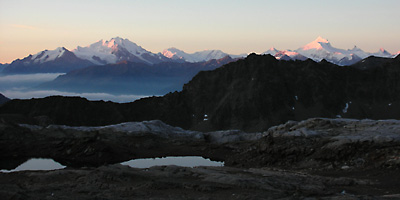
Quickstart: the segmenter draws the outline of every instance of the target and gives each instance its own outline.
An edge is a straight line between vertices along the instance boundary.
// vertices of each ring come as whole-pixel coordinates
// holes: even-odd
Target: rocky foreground
[[[0,168],[5,169],[12,169],[28,159],[34,157],[51,158],[68,167],[62,170],[46,171],[30,171],[7,173],[0,173],[0,196],[4,199],[305,199],[400,199],[400,120],[359,120],[314,118],[299,122],[291,121],[258,133],[247,133],[239,131],[197,132],[170,126],[160,121],[134,122],[98,127],[76,127],[52,125],[46,127],[22,124],[0,123]],[[201,156],[225,162],[225,167],[198,167],[192,168],[172,166],[152,167],[148,169],[137,169],[124,166],[117,163],[136,158],[145,158],[167,156]]]

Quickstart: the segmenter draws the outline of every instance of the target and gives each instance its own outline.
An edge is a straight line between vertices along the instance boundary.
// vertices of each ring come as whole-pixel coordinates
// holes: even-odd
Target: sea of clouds
[[[143,95],[131,94],[126,94],[118,95],[106,93],[82,93],[68,92],[53,90],[36,90],[35,87],[45,82],[53,80],[58,76],[63,74],[57,73],[46,73],[42,74],[6,75],[0,76],[0,93],[9,98],[14,99],[23,99],[40,98],[57,95],[64,96],[78,96],[86,98],[89,100],[100,100],[117,102],[121,103],[130,102],[147,96]]]

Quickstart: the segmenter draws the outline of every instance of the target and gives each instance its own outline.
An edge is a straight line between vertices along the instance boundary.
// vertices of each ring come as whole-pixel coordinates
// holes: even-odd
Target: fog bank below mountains
[[[35,87],[45,82],[51,81],[60,75],[64,75],[59,73],[39,73],[37,74],[24,74],[12,75],[0,76],[0,93],[11,99],[22,99],[41,98],[49,96],[59,95],[64,96],[78,96],[86,98],[89,100],[100,100],[117,102],[121,103],[130,102],[147,96],[144,95],[136,94],[118,94],[102,93],[100,92],[96,93],[86,92],[82,93],[76,92],[67,92],[55,90],[49,90],[35,89]]]

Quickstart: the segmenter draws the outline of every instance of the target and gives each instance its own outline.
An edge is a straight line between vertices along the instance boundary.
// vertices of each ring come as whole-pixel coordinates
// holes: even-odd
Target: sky
[[[375,52],[382,47],[392,53],[400,52],[399,0],[291,0],[282,1],[254,0],[108,0],[0,0],[0,63],[9,63],[18,58],[22,58],[46,49],[51,50],[62,46],[72,50],[78,46],[86,46],[102,39],[108,40],[117,36],[129,39],[146,49],[155,53],[160,52],[166,48],[175,47],[189,53],[209,49],[219,49],[227,53],[236,54],[253,52],[260,53],[272,47],[282,50],[289,49],[296,49],[312,41],[319,36],[328,39],[333,46],[344,49],[352,48],[356,46],[368,52]]]

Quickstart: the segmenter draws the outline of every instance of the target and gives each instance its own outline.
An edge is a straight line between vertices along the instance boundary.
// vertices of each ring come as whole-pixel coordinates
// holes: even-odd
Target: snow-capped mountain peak
[[[269,55],[275,56],[277,52],[278,54],[279,50],[275,49],[277,48],[272,47],[271,48],[261,54],[271,54]]]
[[[317,49],[323,49],[325,45],[326,46],[330,46],[330,44],[328,40],[323,38],[319,36],[318,38],[310,43],[309,43],[301,48],[304,50]]]
[[[279,51],[274,47],[272,47],[268,50],[275,51]]]
[[[189,55],[185,52],[174,47],[173,47],[163,50],[162,55],[163,55],[168,58],[176,60],[177,59],[183,59]]]
[[[352,49],[348,49],[348,51],[357,51],[362,50],[355,45],[354,46]]]
[[[193,60],[193,62],[197,62],[206,61],[213,59],[218,59],[222,58],[226,56],[228,56],[229,55],[225,53],[220,50],[206,50],[202,51],[196,52],[192,54],[194,56],[195,60]]]
[[[129,51],[129,52],[134,54],[151,53],[135,43],[132,42],[127,39],[119,38],[121,37],[115,37],[117,38],[113,38],[109,41],[105,41],[105,46],[106,44],[109,48],[116,49],[119,47],[122,47]]]
[[[385,55],[391,55],[391,53],[390,53],[386,50],[384,48],[380,48],[379,51],[381,53]]]
[[[197,52],[190,54],[176,48],[172,47],[172,48],[165,49],[162,53],[165,57],[176,60],[184,60],[188,62],[199,62],[206,61],[214,59],[220,59],[228,55],[228,54],[223,52],[220,50],[206,50]]]
[[[79,46],[73,50],[77,57],[88,60],[96,64],[106,64],[115,63],[123,61],[141,62],[144,63],[153,64],[165,61],[166,58],[148,51],[135,43],[127,39],[125,39],[118,37],[116,37],[109,40],[101,40],[88,46],[84,47]]]
[[[346,65],[352,62],[349,61],[353,61],[355,62],[357,61],[353,59],[361,56],[358,56],[360,55],[364,56],[364,52],[356,47],[349,51],[349,50],[340,49],[333,47],[329,41],[328,40],[321,37],[318,37],[317,39],[300,48],[296,50],[296,52],[307,57],[319,62],[320,61],[324,59],[331,62],[341,65],[344,64]],[[357,55],[355,58],[354,55]]]
[[[65,48],[63,47],[59,47],[54,50],[45,50],[38,53],[34,55],[32,55],[31,61],[33,61],[33,63],[43,63],[47,62],[52,61],[60,57],[67,51],[69,51]]]
[[[380,48],[378,52],[372,53],[373,56],[382,57],[392,57],[394,56],[383,48]]]

